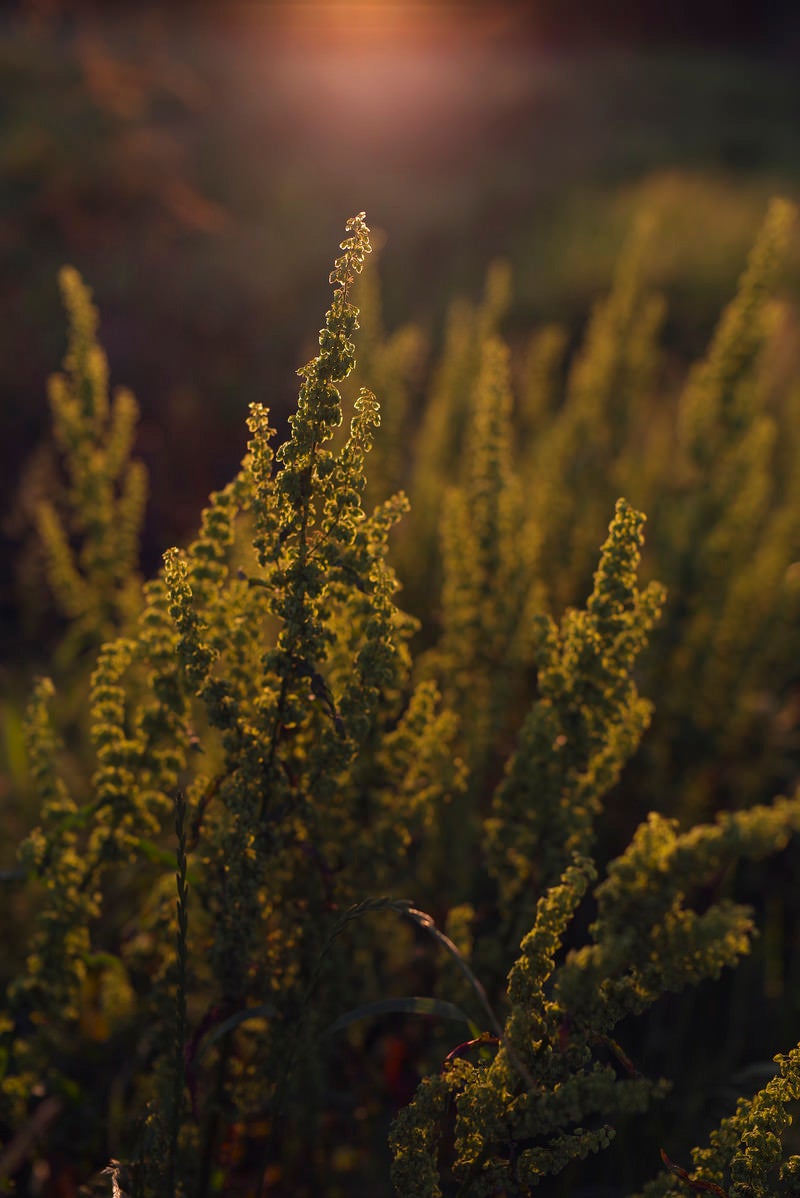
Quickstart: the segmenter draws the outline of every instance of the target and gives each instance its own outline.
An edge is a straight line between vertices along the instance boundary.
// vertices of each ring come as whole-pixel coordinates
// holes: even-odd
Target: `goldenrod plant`
[[[649,516],[644,575],[664,582],[671,598],[639,669],[644,691],[658,697],[652,731],[632,776],[638,792],[645,780],[652,805],[681,812],[687,819],[708,818],[720,806],[758,802],[765,777],[770,788],[787,787],[793,776],[794,700],[798,588],[798,423],[792,395],[776,394],[769,368],[771,349],[780,335],[782,306],[776,289],[794,218],[792,205],[776,199],[770,209],[737,289],[705,354],[682,387],[673,383],[660,342],[666,301],[648,282],[648,250],[659,233],[645,213],[626,244],[609,296],[597,303],[577,348],[565,361],[564,331],[553,325],[537,330],[513,370],[508,437],[512,447],[505,486],[513,474],[522,481],[522,512],[514,522],[515,569],[533,562],[531,612],[546,610],[558,622],[566,608],[582,603],[590,589],[596,554],[618,495]],[[495,288],[480,311],[455,304],[440,362],[432,367],[420,448],[409,476],[411,511],[400,544],[401,577],[408,606],[426,619],[423,633],[428,643],[447,639],[448,605],[431,603],[430,580],[440,578],[452,559],[445,520],[445,553],[428,530],[450,487],[471,486],[473,446],[463,430],[474,427],[480,405],[475,386],[488,342],[502,333],[505,291]],[[449,451],[431,448],[446,439],[440,425],[454,434]],[[524,653],[515,657],[518,672],[526,665]]]
[[[648,246],[653,234],[649,220],[642,219],[625,247],[610,295],[594,307],[581,347],[570,364],[564,386],[563,402],[526,445],[525,471],[533,480],[527,513],[541,540],[540,557],[542,576],[548,582],[550,604],[555,613],[580,601],[590,584],[599,533],[608,519],[607,512],[623,490],[642,505],[651,497],[643,492],[638,474],[641,467],[643,438],[652,432],[641,424],[654,418],[649,394],[658,365],[657,336],[665,308],[661,297],[647,289],[645,272]]]
[[[365,503],[369,459],[381,423],[378,398],[362,386],[345,422],[341,390],[354,368],[358,312],[351,295],[371,248],[363,212],[348,221],[316,356],[304,366],[288,438],[277,450],[267,408],[252,404],[241,470],[211,498],[191,543],[166,550],[159,575],[142,585],[135,578],[136,484],[121,484],[132,447],[133,407],[109,414],[89,292],[72,272],[65,276],[73,338],[54,410],[78,508],[70,536],[41,521],[65,611],[81,637],[99,644],[90,684],[86,780],[66,765],[51,680],[35,683],[27,723],[28,762],[39,800],[38,824],[19,850],[37,920],[0,1020],[0,1187],[21,1194],[58,1161],[128,1198],[205,1198],[212,1195],[385,1195],[421,1198],[565,1194],[632,1125],[652,1149],[629,1188],[649,1197],[701,1191],[734,1198],[797,1193],[798,1159],[786,1134],[800,1092],[793,1048],[758,1095],[744,1098],[691,1157],[680,1155],[694,1126],[647,1123],[681,1080],[681,1043],[669,1079],[631,1048],[642,1020],[667,996],[715,983],[751,949],[756,915],[735,893],[735,867],[782,852],[800,827],[800,796],[733,804],[716,793],[702,822],[686,818],[696,799],[656,776],[642,794],[656,808],[620,835],[627,773],[644,738],[643,764],[664,761],[667,782],[693,787],[712,758],[746,714],[750,691],[717,718],[701,752],[667,745],[657,726],[661,679],[671,721],[682,689],[760,687],[776,654],[773,618],[795,638],[785,574],[796,550],[796,469],[765,485],[771,443],[757,367],[772,323],[767,295],[789,214],[773,208],[736,300],[682,399],[673,429],[662,419],[650,438],[637,402],[655,386],[660,303],[643,286],[640,231],[569,372],[565,405],[556,402],[565,337],[551,327],[532,342],[519,407],[512,353],[500,330],[509,278],[496,267],[483,306],[453,315],[418,460],[384,448],[377,506]],[[401,558],[417,571],[410,588],[419,598],[431,553],[441,554],[440,591],[427,629],[400,607],[388,537],[399,520],[407,525]],[[374,378],[398,368],[405,403],[417,335],[393,343],[373,321],[369,357]],[[638,496],[618,498],[621,481],[665,495],[648,564]],[[755,599],[730,530],[737,511],[768,591]],[[387,491],[405,472],[426,503],[418,526],[403,493]],[[735,614],[754,603],[766,643],[736,632]],[[717,595],[720,638],[698,636],[706,595]],[[108,522],[124,510],[127,533],[113,555]],[[595,517],[603,507],[607,536],[589,564]],[[675,438],[675,479],[656,455]],[[686,720],[703,725],[691,695]],[[518,427],[542,444],[519,445]],[[760,501],[740,510],[741,489]]]
[[[415,514],[413,526],[400,539],[398,554],[404,585],[413,606],[425,605],[430,611],[431,583],[436,587],[442,582],[439,567],[440,511],[449,483],[459,484],[467,461],[466,446],[471,422],[470,404],[480,369],[483,341],[496,332],[510,301],[510,273],[506,264],[498,261],[488,270],[483,300],[476,306],[459,297],[449,306],[441,356],[432,374],[423,409],[417,420],[407,426],[407,439],[414,449],[408,473]]]
[[[452,820],[457,826],[448,841],[454,879],[471,867],[458,861],[459,845],[469,855],[477,833],[476,814],[493,772],[503,765],[497,758],[513,726],[514,708],[519,706],[522,672],[532,659],[530,606],[538,591],[535,585],[535,546],[523,533],[522,487],[511,463],[511,395],[508,347],[496,336],[485,337],[470,409],[471,422],[465,440],[465,462],[462,485],[454,485],[443,495],[440,524],[442,573],[439,641],[423,666],[438,678],[448,704],[459,713],[463,751],[470,774],[464,801],[456,804]]]
[[[664,491],[657,528],[659,566],[674,598],[664,638],[669,647],[654,654],[652,675],[670,738],[686,746],[682,801],[688,812],[707,812],[720,798],[737,803],[756,801],[764,769],[764,748],[777,757],[781,750],[773,741],[782,706],[796,675],[792,663],[797,644],[798,590],[790,568],[797,555],[799,533],[796,471],[780,473],[779,428],[764,369],[764,359],[775,331],[778,309],[771,295],[788,241],[795,212],[786,202],[773,202],[734,298],[723,313],[705,357],[692,370],[678,401],[674,468],[671,486]],[[785,422],[780,434],[795,445],[797,432],[794,422]]]
[[[312,1086],[317,1050],[309,1052],[319,993],[334,987],[328,1017],[369,990],[368,981],[326,961],[309,1009],[309,984],[335,914],[376,888],[413,877],[409,854],[461,781],[462,768],[452,749],[454,726],[430,682],[412,682],[407,642],[414,626],[394,605],[395,577],[386,560],[386,537],[406,503],[394,496],[367,517],[361,507],[365,460],[378,419],[376,398],[365,389],[358,395],[348,437],[337,454],[328,446],[342,418],[337,384],[352,370],[357,313],[347,294],[370,246],[362,217],[353,220],[331,277],[335,295],[320,336],[320,354],[300,370],[302,385],[289,440],[273,455],[268,412],[254,404],[249,419],[251,438],[241,471],[229,486],[212,497],[197,538],[185,551],[168,550],[161,575],[145,586],[141,613],[130,634],[106,643],[100,651],[89,696],[95,765],[91,799],[71,795],[57,768],[58,741],[47,710],[52,684],[39,682],[29,718],[29,749],[42,800],[42,825],[23,848],[23,860],[44,885],[43,911],[26,971],[9,995],[17,1027],[37,1025],[41,1034],[17,1038],[5,1089],[21,1119],[25,1096],[42,1068],[64,1085],[76,1064],[74,1030],[92,1021],[88,1005],[106,1015],[110,991],[125,990],[130,1002],[114,1004],[114,1020],[92,1025],[98,1040],[145,1035],[143,1071],[158,1080],[158,1095],[145,1128],[144,1188],[181,1173],[173,1155],[184,1150],[204,1185],[222,1137],[220,1108],[237,1109],[237,1123],[260,1114],[278,1123],[293,1092]],[[198,1043],[189,1083],[212,1067],[216,1078],[201,1116],[203,1148],[160,1125],[176,1118],[173,995],[188,989],[203,1006],[199,1023],[216,1045],[205,1057]],[[108,953],[95,953],[89,928],[110,910],[117,921]],[[142,907],[136,917],[120,911],[112,896],[127,876]],[[184,853],[187,865],[177,916],[172,878]],[[183,812],[178,854],[166,835],[178,804]],[[183,979],[176,975],[176,934]]]
[[[140,535],[147,494],[147,478],[144,464],[131,456],[139,410],[131,391],[119,387],[109,399],[107,358],[97,339],[98,315],[89,291],[75,268],[63,267],[59,279],[69,323],[69,341],[62,371],[49,378],[49,395],[55,439],[67,479],[61,506],[42,498],[35,513],[37,528],[44,552],[48,580],[60,614],[69,620],[69,637],[61,655],[67,659],[84,649],[96,647],[132,618],[140,601],[141,581],[137,573]]]
[[[358,373],[360,383],[380,397],[381,433],[375,440],[370,453],[370,464],[365,492],[365,501],[369,507],[383,501],[404,487],[413,461],[413,439],[409,434],[413,413],[412,406],[414,391],[418,388],[428,350],[426,337],[420,327],[410,323],[388,333],[385,328],[376,258],[373,246],[373,262],[354,282],[354,296],[359,308]],[[346,411],[349,397],[343,390]]]

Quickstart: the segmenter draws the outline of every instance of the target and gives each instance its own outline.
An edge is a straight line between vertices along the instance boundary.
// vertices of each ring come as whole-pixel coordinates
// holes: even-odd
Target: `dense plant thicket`
[[[2,1018],[2,1183],[19,1194],[108,1165],[107,1187],[137,1195],[387,1193],[390,1176],[399,1198],[526,1194],[539,1184],[576,1186],[594,1167],[579,1165],[652,1117],[671,1085],[630,1055],[637,1022],[669,994],[717,977],[750,950],[754,913],[735,896],[735,864],[775,855],[800,827],[800,796],[769,800],[797,776],[796,720],[798,490],[796,389],[780,393],[765,363],[781,323],[772,292],[792,213],[776,202],[710,346],[675,403],[656,404],[661,299],[646,292],[646,226],[628,245],[610,296],[598,306],[567,369],[565,333],[549,327],[534,335],[520,372],[499,330],[508,291],[507,271],[494,268],[481,306],[455,305],[420,429],[414,430],[409,394],[423,346],[415,329],[384,334],[370,277],[357,281],[371,246],[363,214],[349,220],[317,355],[305,365],[288,439],[275,451],[267,409],[252,404],[242,470],[210,500],[193,543],[166,551],[160,575],[143,585],[135,573],[146,477],[132,455],[137,405],[125,390],[110,399],[91,297],[75,271],[61,274],[71,333],[66,360],[49,391],[66,477],[59,502],[42,502],[37,523],[53,593],[68,624],[57,662],[73,700],[62,705],[49,678],[36,682],[26,724],[37,824],[20,849],[26,884],[16,909],[36,925],[13,942],[20,956]],[[765,1088],[740,1103],[680,1166],[665,1153],[638,1161],[629,1187],[651,1197],[701,1191],[734,1197],[800,1193],[800,1160],[785,1132],[800,1094],[800,1046],[779,1057]],[[389,435],[372,444],[380,413],[373,389],[339,390],[354,368],[357,284],[364,309],[362,377],[386,402]],[[647,583],[640,583],[644,515],[651,516]],[[391,536],[405,588],[405,615],[388,551]],[[658,706],[638,763],[621,775],[652,720],[651,702]]]

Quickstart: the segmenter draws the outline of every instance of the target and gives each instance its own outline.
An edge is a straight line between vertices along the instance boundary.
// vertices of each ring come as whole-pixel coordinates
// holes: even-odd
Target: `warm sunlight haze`
[[[15,0],[0,7],[0,1190],[2,1198],[719,1198],[800,1198],[800,156],[800,18],[797,0],[498,0]]]

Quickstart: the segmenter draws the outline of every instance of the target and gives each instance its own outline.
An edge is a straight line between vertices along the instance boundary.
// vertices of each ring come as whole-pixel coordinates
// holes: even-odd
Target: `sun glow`
[[[338,45],[357,47],[393,46],[436,42],[443,43],[454,38],[460,41],[465,37],[482,38],[501,30],[507,22],[507,11],[502,4],[482,6],[412,0],[308,0],[279,5],[267,10],[268,20],[274,31],[289,37],[334,48]]]
[[[493,50],[513,36],[514,11],[501,3],[491,6],[447,2],[403,0],[298,0],[246,11],[249,52],[259,56],[269,80],[269,96],[313,143],[314,139],[340,138],[344,129],[350,145],[367,151],[391,141],[402,159],[407,143],[440,156],[465,138],[484,88],[499,77],[510,79],[505,52],[501,60]]]

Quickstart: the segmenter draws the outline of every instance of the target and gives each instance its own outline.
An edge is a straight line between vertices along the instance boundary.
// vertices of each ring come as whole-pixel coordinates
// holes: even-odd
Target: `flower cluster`
[[[669,1092],[667,1080],[645,1076],[624,1047],[632,1022],[667,995],[716,977],[750,950],[755,914],[719,888],[725,870],[781,852],[800,828],[800,796],[728,806],[694,827],[661,810],[662,777],[641,793],[657,809],[639,820],[636,802],[620,813],[623,774],[652,720],[646,680],[661,677],[669,721],[691,687],[685,772],[654,723],[649,755],[698,796],[707,759],[697,745],[730,746],[735,729],[750,728],[745,701],[724,711],[712,702],[745,678],[751,696],[776,658],[774,636],[761,654],[741,613],[789,621],[788,552],[796,553],[798,469],[780,456],[757,369],[772,323],[766,295],[788,222],[788,208],[773,208],[733,304],[679,404],[674,480],[662,462],[667,423],[644,430],[635,401],[653,382],[661,304],[642,283],[647,229],[639,230],[569,372],[565,404],[555,402],[565,337],[551,327],[534,338],[516,410],[513,358],[497,329],[508,298],[508,272],[493,268],[483,306],[454,313],[411,485],[424,510],[400,547],[417,597],[441,583],[441,600],[415,663],[417,621],[399,608],[389,538],[410,505],[386,486],[409,466],[402,453],[383,453],[377,506],[366,503],[368,464],[381,414],[374,392],[362,386],[345,421],[341,388],[354,370],[358,312],[351,295],[371,248],[363,212],[348,221],[316,356],[304,366],[288,439],[276,449],[267,407],[252,404],[241,470],[210,498],[194,540],[166,551],[159,575],[142,587],[134,571],[144,474],[130,459],[136,409],[126,392],[109,403],[93,305],[74,271],[61,276],[72,326],[64,373],[51,384],[55,426],[68,477],[66,517],[44,505],[39,519],[54,586],[78,642],[96,646],[86,705],[89,766],[81,776],[65,753],[50,679],[36,683],[27,721],[28,758],[41,818],[21,850],[38,921],[0,1023],[0,1128],[25,1126],[32,1094],[87,1119],[86,1155],[101,1141],[121,1145],[141,1197],[265,1192],[311,1179],[318,1192],[343,1193],[359,1127],[394,1105],[391,1176],[399,1198],[520,1195],[609,1147],[620,1129]],[[695,1191],[733,1198],[800,1193],[800,1160],[784,1136],[800,1093],[800,1049],[790,1051],[764,1089],[722,1121],[687,1169],[668,1158],[645,1198]],[[663,484],[671,519],[679,497],[687,510],[673,525],[656,512],[652,554],[676,592],[641,581],[645,515],[619,498],[596,563],[597,513],[607,522],[623,479],[640,493]],[[368,340],[372,377],[396,370],[400,406],[420,337],[385,338],[374,319]],[[386,1015],[428,1019],[417,1039],[363,1028]],[[83,1104],[87,1073],[113,1124],[102,1137]],[[624,813],[631,826],[611,850],[600,834]],[[537,446],[518,446],[514,427],[537,431]],[[456,1047],[439,1024],[470,1028]],[[656,666],[646,656],[651,638],[664,649]],[[700,586],[704,560],[720,574]],[[698,478],[715,463],[706,494]]]

